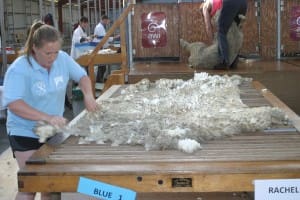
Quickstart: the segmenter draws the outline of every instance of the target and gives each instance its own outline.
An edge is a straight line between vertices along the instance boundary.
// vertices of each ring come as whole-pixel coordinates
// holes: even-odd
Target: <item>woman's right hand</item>
[[[65,118],[60,116],[56,116],[50,115],[45,121],[49,124],[53,126],[59,128],[60,126],[60,128],[65,126],[67,124],[68,120]]]

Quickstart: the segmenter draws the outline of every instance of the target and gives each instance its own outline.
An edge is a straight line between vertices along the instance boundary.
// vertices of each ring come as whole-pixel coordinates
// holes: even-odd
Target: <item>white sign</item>
[[[300,179],[271,179],[269,180],[256,180],[254,181],[255,187],[255,200],[300,200]]]

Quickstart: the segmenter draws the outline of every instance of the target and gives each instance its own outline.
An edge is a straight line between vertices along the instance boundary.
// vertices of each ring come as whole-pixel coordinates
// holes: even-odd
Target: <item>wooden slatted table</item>
[[[242,92],[241,98],[248,106],[262,106],[266,105],[277,106],[283,109],[291,119],[293,125],[288,125],[284,127],[277,127],[265,132],[243,134],[219,140],[213,140],[201,145],[203,149],[193,154],[188,154],[175,150],[153,151],[145,151],[143,146],[129,146],[125,145],[114,147],[109,145],[89,144],[77,144],[78,138],[74,136],[68,137],[62,144],[53,146],[46,144],[29,159],[25,167],[19,170],[18,175],[19,191],[30,192],[76,192],[78,181],[81,176],[124,187],[143,193],[148,192],[235,192],[254,191],[253,181],[257,179],[300,178],[300,136],[298,131],[300,127],[300,120],[298,116],[259,82],[253,82],[253,85],[241,85]],[[114,86],[97,99],[107,98],[117,94],[121,86]],[[84,111],[70,123],[76,123],[85,112]]]

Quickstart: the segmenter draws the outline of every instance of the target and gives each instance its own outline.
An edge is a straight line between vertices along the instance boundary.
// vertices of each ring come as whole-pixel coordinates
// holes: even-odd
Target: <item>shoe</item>
[[[237,55],[233,62],[230,66],[230,69],[237,69],[239,60],[239,56]]]
[[[214,66],[214,69],[217,70],[228,70],[229,68],[229,67],[225,62],[221,62],[223,63],[220,63]]]

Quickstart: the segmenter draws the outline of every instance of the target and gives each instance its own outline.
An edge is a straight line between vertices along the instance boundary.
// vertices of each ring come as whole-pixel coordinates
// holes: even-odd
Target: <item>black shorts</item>
[[[35,150],[40,148],[44,143],[40,143],[38,139],[36,138],[26,137],[20,136],[8,135],[9,140],[10,144],[11,147],[13,152],[18,151],[22,151]]]

